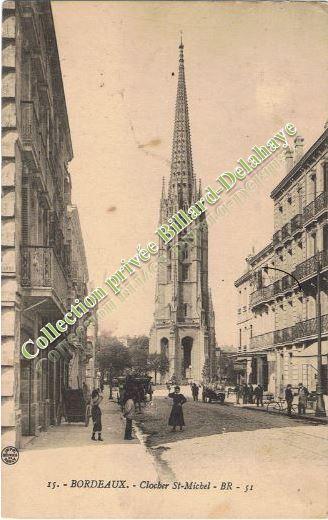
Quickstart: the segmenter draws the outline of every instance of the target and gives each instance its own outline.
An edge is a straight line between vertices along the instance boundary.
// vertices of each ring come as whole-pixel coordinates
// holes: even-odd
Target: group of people
[[[306,413],[307,401],[309,393],[308,389],[301,383],[299,383],[298,388],[298,414],[300,415]],[[294,398],[294,393],[292,389],[292,385],[288,384],[285,391],[285,398],[287,405],[287,413],[290,417],[292,413],[292,406]]]
[[[124,394],[122,402],[122,408],[123,416],[126,421],[124,437],[125,440],[133,440],[132,433],[132,422],[134,418],[136,404],[140,405],[139,394],[135,392],[132,388],[127,388]],[[102,413],[99,405],[103,399],[102,391],[103,393],[104,385],[98,389],[94,389],[91,394],[91,414],[93,425],[91,440],[96,441],[103,441],[102,434]]]
[[[255,388],[250,382],[248,385],[245,382],[244,384],[236,386],[236,404],[240,404],[240,399],[242,399],[242,404],[255,404],[258,406],[263,406],[263,394],[264,390],[262,385],[258,384]]]

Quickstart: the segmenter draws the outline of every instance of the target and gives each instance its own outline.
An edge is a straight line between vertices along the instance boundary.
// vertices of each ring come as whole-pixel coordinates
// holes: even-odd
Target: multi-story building
[[[199,380],[210,377],[215,360],[215,341],[214,312],[208,284],[208,232],[205,214],[199,217],[199,223],[193,222],[188,229],[176,236],[167,247],[161,239],[159,245],[159,258],[156,288],[154,322],[150,335],[150,352],[164,352],[170,361],[169,377],[174,377],[178,380]],[[189,119],[184,64],[183,47],[182,42],[180,46],[179,67],[170,180],[167,194],[163,183],[163,188],[160,206],[160,225],[178,211],[187,208],[201,197],[201,191],[196,184],[196,177],[193,170]]]
[[[56,346],[56,341],[33,360],[26,360],[21,353],[21,344],[30,338],[37,339],[41,326],[62,318],[72,299],[86,293],[87,271],[85,257],[81,252],[82,236],[76,234],[77,211],[71,207],[71,181],[67,166],[73,156],[69,125],[50,1],[17,1],[3,1],[2,64],[2,186],[3,192],[2,217],[2,432],[4,445],[21,446],[21,435],[35,435],[52,424],[56,424],[56,413],[64,387],[68,385],[70,367],[61,360],[51,364],[47,359],[48,351]],[[75,279],[71,268],[74,255],[78,258],[82,269]]]
[[[237,329],[237,358],[236,367],[242,380],[263,384],[265,389],[281,396],[288,382],[295,387],[300,381],[310,390],[316,390],[318,363],[318,269],[320,273],[320,290],[322,353],[322,384],[327,395],[328,308],[328,127],[303,156],[303,139],[299,136],[295,138],[293,149],[286,149],[286,161],[287,173],[271,193],[274,204],[274,232],[272,242],[259,253],[251,255],[247,260],[247,270],[235,283],[239,297]]]

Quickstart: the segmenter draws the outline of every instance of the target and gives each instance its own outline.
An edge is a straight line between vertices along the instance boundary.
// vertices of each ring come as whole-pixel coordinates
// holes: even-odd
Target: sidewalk
[[[104,442],[91,440],[92,420],[87,428],[81,423],[63,423],[58,427],[53,427],[28,443],[25,449],[20,451],[18,463],[10,467],[2,464],[3,476],[3,515],[7,517],[74,518],[131,518],[137,508],[141,516],[149,517],[150,505],[139,487],[140,480],[156,482],[158,477],[153,458],[139,440],[123,441],[125,422],[116,403],[108,401],[107,391],[101,404]],[[91,489],[72,487],[72,481],[84,480],[95,481],[123,480],[127,481],[126,485],[130,485],[130,489],[107,489],[97,488]],[[48,483],[56,483],[56,489],[51,489]]]
[[[297,419],[308,420],[322,424],[328,424],[328,417],[315,417],[315,410],[307,409],[307,413],[305,415],[293,414],[291,418]],[[255,404],[238,404],[234,403],[234,406],[251,410],[268,413],[273,414],[282,415],[286,416],[287,415],[285,411],[273,411],[267,412],[267,403],[262,407]]]

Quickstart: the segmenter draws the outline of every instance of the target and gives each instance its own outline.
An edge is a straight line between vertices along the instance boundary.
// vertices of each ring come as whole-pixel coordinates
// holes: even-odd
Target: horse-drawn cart
[[[67,389],[63,391],[63,399],[62,404],[59,405],[57,413],[57,424],[60,424],[63,416],[66,422],[70,423],[73,422],[83,422],[87,428],[91,414],[91,404],[86,402],[82,389]]]

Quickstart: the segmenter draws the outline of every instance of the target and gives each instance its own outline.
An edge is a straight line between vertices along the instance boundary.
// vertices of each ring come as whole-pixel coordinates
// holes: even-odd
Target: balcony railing
[[[309,277],[315,276],[317,272],[318,261],[323,269],[328,266],[328,251],[321,251],[310,258],[301,263],[297,265],[295,270],[293,273],[296,278],[301,281]]]
[[[304,223],[306,223],[313,218],[319,214],[323,210],[328,208],[328,192],[326,191],[325,191],[315,198],[315,200],[313,201],[305,207],[303,213]]]
[[[21,269],[21,285],[35,290],[47,288],[55,293],[65,307],[68,294],[68,283],[63,269],[54,252],[53,247],[37,246],[22,246]]]
[[[253,292],[250,296],[250,305],[253,307],[258,304],[269,300],[273,297],[274,293],[274,287],[272,283],[271,285],[264,287]]]
[[[278,230],[278,231],[274,233],[273,238],[273,246],[275,246],[281,242],[281,230]]]
[[[291,326],[286,328],[275,331],[274,332],[274,344],[280,344],[287,343],[293,341],[293,326]]]
[[[255,350],[269,348],[274,345],[278,345],[292,343],[296,341],[305,340],[317,336],[317,332],[318,322],[316,317],[308,320],[296,323],[295,325],[282,329],[255,336],[250,339],[250,350]],[[321,332],[324,336],[328,334],[328,314],[321,316]]]
[[[291,235],[291,222],[287,222],[282,228],[281,232],[281,236],[282,240],[284,240]]]
[[[302,214],[296,214],[291,220],[291,234],[293,234],[301,230],[303,225],[303,221]]]
[[[288,275],[287,275],[283,277],[281,281],[282,290],[285,291],[293,287],[296,283],[295,279],[292,277]]]
[[[263,348],[268,348],[274,345],[274,332],[273,331],[259,335],[251,337],[250,339],[250,350],[255,350]]]
[[[317,335],[318,322],[316,317],[308,320],[296,323],[294,326],[294,335],[293,339],[302,339],[313,336]],[[327,333],[328,331],[328,314],[321,316],[321,333]]]

